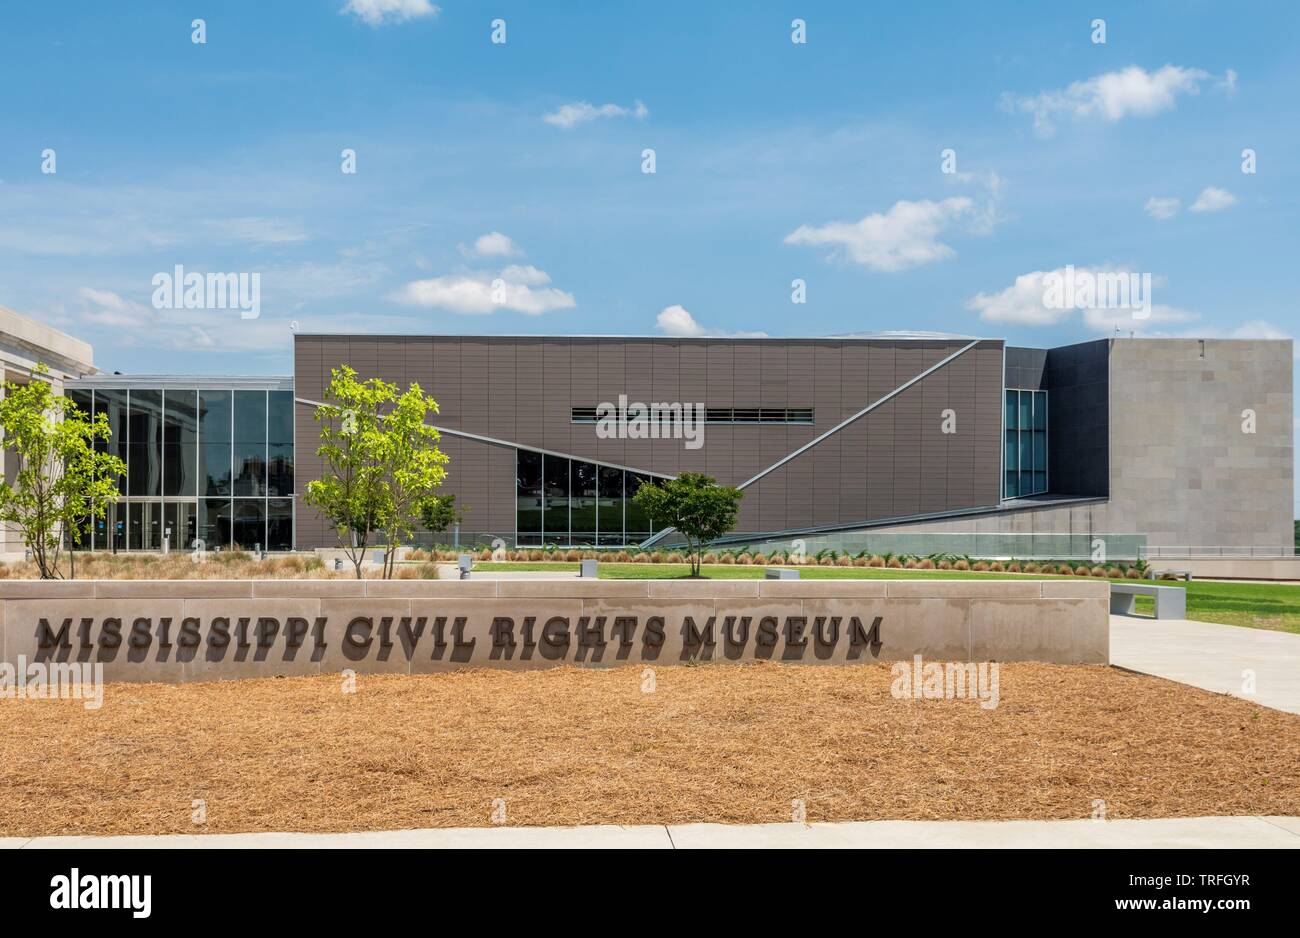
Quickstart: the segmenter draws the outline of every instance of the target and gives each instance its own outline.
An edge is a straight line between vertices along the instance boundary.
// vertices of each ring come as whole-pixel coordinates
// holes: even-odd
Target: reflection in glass
[[[517,450],[517,520],[518,542],[525,545],[540,545],[542,526],[542,458],[540,453],[523,450]]]
[[[290,550],[292,545],[292,523],[293,519],[292,502],[289,498],[272,498],[267,501],[267,522],[266,549],[274,551],[281,551]]]
[[[626,538],[629,543],[638,543],[651,536],[654,531],[654,525],[652,521],[639,507],[633,500],[633,496],[642,484],[651,480],[649,476],[639,473],[627,472],[626,478],[625,518],[626,528]]]
[[[197,474],[196,470],[198,429],[197,392],[192,390],[166,390],[164,394],[163,429],[163,466],[164,478],[162,494],[170,496],[195,495],[197,490]]]
[[[624,521],[623,490],[624,471],[615,467],[601,466],[599,481],[599,506],[598,510],[599,528],[599,543],[603,545],[619,545],[623,543]]]
[[[272,443],[269,448],[269,456],[267,494],[271,496],[289,496],[293,495],[294,480],[293,471],[294,461],[293,448],[292,444],[278,444]]]
[[[270,391],[268,395],[268,428],[267,439],[271,445],[284,445],[291,446],[293,442],[294,417],[293,392],[287,391]]]
[[[234,547],[250,550],[266,543],[265,522],[265,501],[261,499],[245,499],[235,498],[234,503],[233,539]]]
[[[597,530],[597,506],[598,472],[596,465],[588,462],[572,461],[572,500],[570,513],[571,537],[575,543],[594,543]]]
[[[243,442],[235,441],[234,446],[234,467],[233,491],[236,496],[264,496],[266,492],[266,446],[264,442]]]
[[[138,496],[161,496],[162,391],[158,389],[133,389],[129,391],[128,446],[128,494]]]
[[[256,391],[236,390],[234,394],[234,443],[260,443],[265,444],[267,436],[267,391]]]
[[[218,547],[229,547],[231,543],[231,503],[229,498],[207,498],[199,500],[198,538],[203,540],[204,548],[209,550]]]
[[[543,455],[543,481],[545,494],[543,528],[543,540],[548,543],[567,543],[569,538],[569,460],[559,456]]]

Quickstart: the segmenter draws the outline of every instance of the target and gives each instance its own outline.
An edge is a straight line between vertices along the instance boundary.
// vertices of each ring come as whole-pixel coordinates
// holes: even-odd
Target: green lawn
[[[1283,584],[1194,581],[1188,584],[1171,584],[1187,587],[1188,617],[1195,620],[1300,633],[1300,585]],[[803,566],[799,568],[802,579],[892,579],[915,578],[950,579],[1023,579],[1032,575],[951,571],[932,571],[880,568]],[[601,579],[669,579],[686,577],[690,570],[686,564],[602,563],[599,568]],[[483,562],[474,565],[479,570],[578,572],[578,563],[541,562],[495,563]],[[764,567],[744,565],[704,565],[703,576],[717,579],[761,579]],[[1151,614],[1153,601],[1138,597],[1138,612]],[[1037,578],[1054,579],[1073,579],[1057,575]]]

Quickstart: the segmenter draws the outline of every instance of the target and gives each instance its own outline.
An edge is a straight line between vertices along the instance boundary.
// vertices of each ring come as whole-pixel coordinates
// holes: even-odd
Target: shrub
[[[732,565],[736,562],[735,557],[730,551],[725,551],[718,557],[718,562],[723,565]]]
[[[650,556],[645,552],[639,552],[633,555],[632,560],[633,563],[646,563],[650,562]]]
[[[1042,569],[1039,564],[1033,562],[1029,562],[1024,565],[1024,572],[1029,573],[1039,573]]]
[[[1022,573],[1022,567],[1018,562],[1012,561],[1006,566],[1006,572],[1013,573]]]
[[[899,558],[895,557],[890,557],[886,565],[888,567],[897,569],[902,568],[902,564]]]
[[[1074,569],[1068,564],[1060,564],[1057,571],[1059,574],[1070,576],[1074,575]]]
[[[1090,570],[1092,577],[1104,578],[1108,575],[1106,569],[1101,566],[1095,566]]]
[[[668,554],[666,558],[663,562],[670,563],[686,563],[686,556],[679,552],[673,552]]]
[[[845,567],[850,567],[854,565],[854,560],[849,554],[843,554],[836,558],[835,563],[836,566]]]
[[[951,570],[953,566],[953,562],[946,558],[942,558],[937,563],[937,568],[941,570]]]
[[[823,555],[817,562],[818,565],[823,566],[833,566],[835,563],[835,559],[829,555]]]
[[[883,568],[885,565],[885,561],[880,555],[872,555],[868,562],[868,567],[879,568]]]
[[[971,567],[971,570],[975,572],[989,572],[989,564],[983,560],[975,562]]]
[[[990,572],[1004,572],[1004,565],[999,561],[995,560],[989,564],[989,568]]]
[[[952,563],[952,569],[958,571],[966,571],[970,569],[970,564],[965,558],[960,558]]]
[[[866,567],[869,562],[869,558],[860,554],[852,560],[855,567]]]
[[[1141,579],[1141,574],[1136,567],[1131,567],[1126,570],[1125,577],[1128,579]]]
[[[903,564],[906,569],[915,569],[918,567],[918,563],[917,559],[912,557],[908,557]]]
[[[717,554],[713,552],[706,552],[702,555],[701,562],[705,564],[714,564],[718,562]]]
[[[924,570],[931,570],[935,569],[935,562],[931,559],[927,557],[918,562],[917,567]]]

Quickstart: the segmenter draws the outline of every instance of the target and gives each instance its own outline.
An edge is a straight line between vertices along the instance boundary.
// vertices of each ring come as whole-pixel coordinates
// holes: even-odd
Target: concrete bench
[[[1165,569],[1157,570],[1149,567],[1147,575],[1150,580],[1157,580],[1165,576],[1176,576],[1188,582],[1192,581],[1192,573],[1190,569]]]
[[[769,567],[765,569],[765,579],[774,580],[796,580],[800,578],[798,569],[777,567]]]
[[[1181,587],[1148,585],[1140,583],[1112,583],[1111,592],[1110,613],[1115,614],[1134,615],[1137,596],[1152,596],[1155,600],[1155,619],[1186,619],[1186,589]]]

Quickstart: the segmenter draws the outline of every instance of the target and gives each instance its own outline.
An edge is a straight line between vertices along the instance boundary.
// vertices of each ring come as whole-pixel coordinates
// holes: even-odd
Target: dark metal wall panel
[[[1109,494],[1109,395],[1110,339],[1103,339],[1049,350],[1046,356],[1045,388],[1048,392],[1048,442],[1049,492],[1057,495],[1102,496]]]
[[[403,385],[415,380],[440,403],[439,426],[517,444],[660,473],[703,471],[730,485],[744,482],[967,344],[959,340],[769,340],[637,338],[298,336],[294,376],[299,399],[322,400],[330,369],[346,361],[365,377],[379,375]],[[846,429],[836,433],[750,488],[743,503],[739,531],[771,531],[997,503],[1000,476],[1001,344],[986,341]],[[634,402],[700,403],[708,407],[813,407],[815,425],[706,425],[703,448],[687,451],[682,440],[598,439],[595,425],[571,423],[571,408],[616,403],[621,393]],[[465,531],[514,531],[514,448],[445,435],[443,448],[452,456],[447,486],[466,510]],[[299,406],[297,492],[320,472],[310,408]],[[299,546],[333,544],[333,534],[300,509]],[[940,439],[941,412],[949,405],[957,411],[958,433]]]

